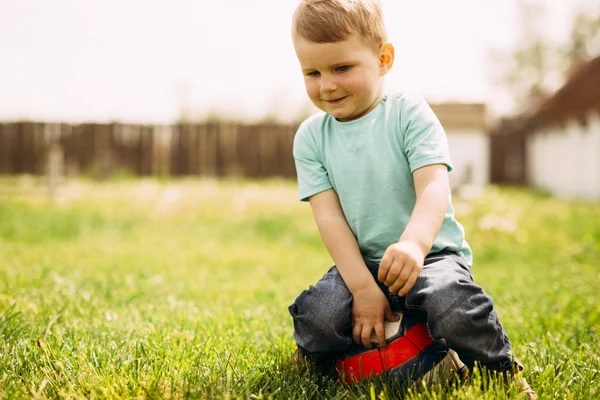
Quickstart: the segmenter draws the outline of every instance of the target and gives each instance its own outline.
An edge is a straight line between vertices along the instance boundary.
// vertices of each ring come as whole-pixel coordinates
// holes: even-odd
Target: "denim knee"
[[[317,284],[302,292],[289,308],[294,324],[294,334],[297,344],[309,352],[314,353],[344,351],[352,342],[351,332],[352,322],[352,297],[336,269],[331,269]]]
[[[430,271],[426,266],[423,276],[419,278],[418,289],[409,293],[406,299],[407,307],[426,312],[428,316],[428,323],[431,333],[434,337],[441,336],[463,334],[486,326],[490,323],[489,319],[494,317],[493,300],[473,280],[470,272],[459,269],[446,269],[438,268]]]

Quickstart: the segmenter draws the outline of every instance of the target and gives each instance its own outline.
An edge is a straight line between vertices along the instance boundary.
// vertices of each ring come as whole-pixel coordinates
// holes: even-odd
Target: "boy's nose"
[[[329,78],[322,77],[321,80],[321,93],[324,93],[331,92],[337,89],[337,85],[333,79]]]

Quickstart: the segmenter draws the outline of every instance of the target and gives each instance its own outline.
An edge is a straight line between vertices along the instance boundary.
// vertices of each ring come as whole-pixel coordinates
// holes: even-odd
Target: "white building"
[[[547,191],[560,198],[591,200],[600,200],[600,56],[583,65],[575,71],[565,85],[529,116],[522,127],[525,138],[525,152],[527,161],[525,169],[527,182],[537,188]]]
[[[489,136],[486,129],[486,105],[479,103],[435,103],[430,105],[444,127],[447,136],[454,169],[450,174],[451,187],[455,190],[466,185],[475,189],[481,189],[489,183],[490,169],[490,149]]]

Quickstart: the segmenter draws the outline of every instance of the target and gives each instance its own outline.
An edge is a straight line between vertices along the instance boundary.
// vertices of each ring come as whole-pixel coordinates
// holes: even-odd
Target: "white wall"
[[[583,127],[574,121],[569,123],[565,130],[554,128],[550,130],[536,132],[528,137],[526,146],[528,165],[527,173],[532,185],[540,189],[546,190],[558,197],[573,199],[600,200],[600,115],[594,114],[589,118],[587,127]]]
[[[485,132],[473,130],[446,130],[452,160],[454,169],[450,174],[450,181],[453,188],[466,184],[472,185],[477,188],[482,188],[489,183],[490,153],[489,142],[489,137]]]

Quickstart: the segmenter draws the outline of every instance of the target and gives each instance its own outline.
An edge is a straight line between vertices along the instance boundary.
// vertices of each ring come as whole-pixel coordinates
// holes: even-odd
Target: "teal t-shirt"
[[[363,257],[371,261],[379,262],[388,246],[398,241],[408,223],[416,202],[416,195],[412,173],[417,169],[432,164],[445,164],[450,172],[452,167],[445,133],[438,119],[422,97],[410,94],[389,94],[367,115],[349,122],[340,122],[326,113],[320,113],[309,118],[302,123],[295,137],[293,153],[297,170],[300,200],[305,201],[317,193],[333,188],[337,194],[347,221],[357,240]],[[468,263],[472,265],[472,252],[465,239],[464,229],[455,218],[453,206],[450,200],[442,226],[430,252],[445,250],[454,251],[464,256]]]

